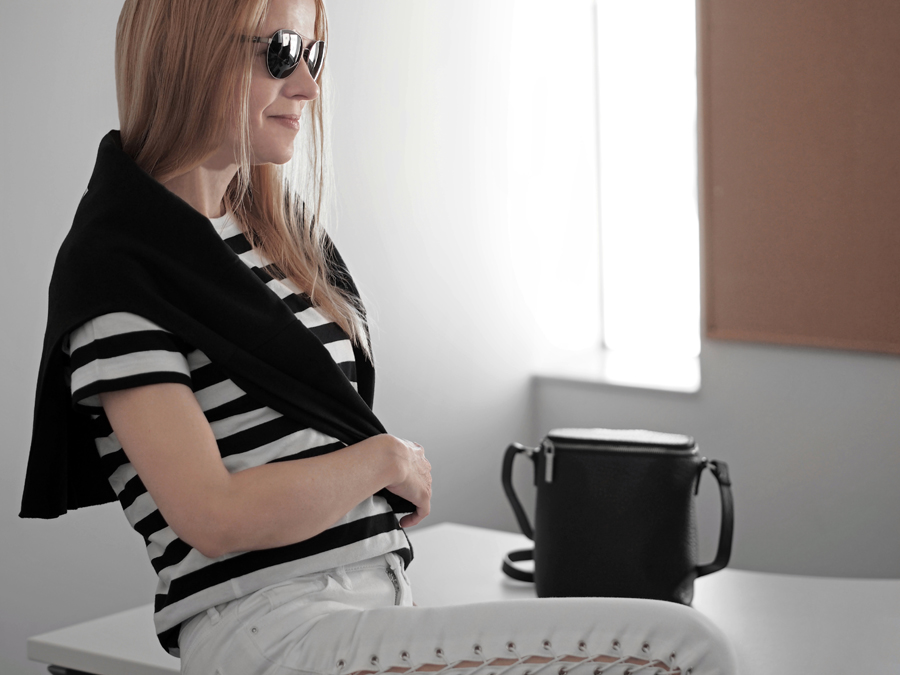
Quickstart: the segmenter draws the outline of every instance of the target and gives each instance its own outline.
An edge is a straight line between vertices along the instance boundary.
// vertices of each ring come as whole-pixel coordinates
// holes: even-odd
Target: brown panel
[[[704,248],[707,334],[714,338],[765,341],[900,353],[900,3],[895,0],[698,0],[699,25]]]

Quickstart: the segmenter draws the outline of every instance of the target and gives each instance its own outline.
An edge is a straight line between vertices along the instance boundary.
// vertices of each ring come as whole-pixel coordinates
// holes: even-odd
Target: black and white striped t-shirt
[[[298,423],[253,400],[202,353],[173,334],[135,314],[115,313],[96,317],[71,333],[66,350],[70,355],[72,403],[91,415],[95,441],[104,469],[132,527],[144,538],[152,565],[159,576],[154,617],[159,640],[171,654],[178,656],[178,635],[181,624],[198,613],[286,579],[393,552],[409,560],[408,543],[391,508],[381,496],[370,496],[325,532],[307,541],[274,549],[229,554],[210,560],[178,538],[167,524],[124,453],[101,407],[98,393],[163,382],[179,382],[191,387],[214,433],[225,466],[231,473],[269,463],[318,455],[344,446],[340,441]],[[231,214],[210,221],[220,236],[321,341],[355,388],[356,372],[352,345],[343,330],[320,313],[290,280],[277,279],[267,271],[268,263],[250,244]]]

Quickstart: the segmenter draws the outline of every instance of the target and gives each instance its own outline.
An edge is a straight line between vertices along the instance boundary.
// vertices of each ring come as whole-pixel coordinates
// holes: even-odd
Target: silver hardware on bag
[[[553,463],[555,452],[555,448],[552,441],[546,438],[542,443],[542,448],[545,455],[545,483],[552,483],[553,479]]]

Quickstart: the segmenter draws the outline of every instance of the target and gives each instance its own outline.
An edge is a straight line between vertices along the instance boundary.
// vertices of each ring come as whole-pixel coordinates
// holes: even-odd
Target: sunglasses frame
[[[314,40],[289,29],[280,29],[275,31],[270,38],[255,36],[243,36],[242,40],[248,40],[254,43],[268,44],[266,55],[266,66],[270,76],[276,79],[284,79],[288,77],[294,72],[301,61],[305,62],[307,68],[313,80],[317,80],[321,73],[325,58],[326,43],[322,40]],[[280,76],[274,74],[269,64],[269,54],[279,33],[284,33],[297,36],[300,42],[300,49],[298,61]],[[313,49],[320,44],[322,52],[319,67],[315,73],[312,72],[309,60],[309,56]]]

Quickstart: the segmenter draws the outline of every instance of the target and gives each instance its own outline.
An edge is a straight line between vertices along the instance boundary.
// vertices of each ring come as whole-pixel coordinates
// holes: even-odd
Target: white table
[[[727,569],[696,581],[694,606],[714,621],[728,635],[738,654],[741,675],[822,674],[854,673],[859,675],[900,674],[900,580],[837,579],[770,574]],[[416,603],[424,607],[535,597],[532,585],[508,579],[500,570],[501,555],[512,549],[529,547],[530,543],[523,535],[461,525],[445,523],[408,531],[415,550],[415,560],[408,571]],[[62,667],[105,675],[171,675],[179,672],[179,661],[166,654],[157,643],[152,622],[152,605],[147,605],[28,639],[28,658]]]

